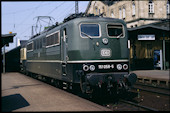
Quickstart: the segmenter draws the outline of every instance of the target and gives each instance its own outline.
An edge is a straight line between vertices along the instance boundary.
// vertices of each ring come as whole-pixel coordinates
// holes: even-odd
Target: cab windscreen
[[[87,38],[89,36],[93,38],[99,37],[100,35],[99,24],[81,24],[80,26],[81,30],[80,33],[81,31],[81,35],[83,38]]]

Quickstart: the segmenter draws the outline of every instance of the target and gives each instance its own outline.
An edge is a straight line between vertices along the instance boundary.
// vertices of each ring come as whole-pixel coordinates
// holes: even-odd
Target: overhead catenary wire
[[[21,25],[19,26],[26,25],[31,25],[33,24],[25,23],[21,24],[17,23],[14,24],[17,25]],[[9,24],[10,25],[15,23],[5,23],[5,22],[2,24]]]
[[[49,15],[53,12],[58,8],[64,4],[65,2],[66,1],[62,2],[59,6],[57,6],[52,10],[48,13],[45,15]]]
[[[13,19],[14,23],[13,32],[15,29],[15,13],[13,13]]]
[[[27,35],[32,36],[30,35],[32,26],[35,27],[35,24],[31,23],[33,22],[29,20],[33,18],[33,15],[36,16],[41,13],[46,14],[46,13],[50,16],[54,16],[55,20],[59,20],[58,19],[59,16],[62,20],[61,21],[65,18],[64,17],[70,13],[74,13],[74,9],[75,5],[74,6],[75,1],[70,2],[62,1],[59,2],[59,1],[54,2],[50,1],[40,1],[39,3],[35,2],[36,4],[33,4],[32,7],[25,7],[28,6],[30,5],[26,4],[23,5],[24,7],[16,7],[15,10],[11,10],[9,13],[10,10],[3,10],[1,7],[2,11],[1,13],[2,19],[2,27],[5,26],[2,31],[3,32],[5,32],[5,27],[8,26],[12,28],[17,33],[17,37],[23,38],[25,40],[24,36]],[[6,5],[6,6],[2,4],[2,7],[10,9],[10,7]],[[47,10],[39,12],[36,11],[38,10],[39,11],[41,8],[45,9]],[[7,21],[8,20],[4,18],[8,18],[7,17],[11,19],[12,20],[13,18],[13,21]],[[18,1],[17,5],[22,5]],[[67,7],[63,10],[60,10],[64,7]],[[22,8],[22,10],[18,9],[21,8]],[[82,9],[81,5],[80,8],[81,9]],[[84,3],[83,6],[85,6]],[[59,4],[54,4],[57,3]],[[12,5],[14,6],[13,3]],[[3,12],[5,11],[6,13]],[[9,27],[8,30],[10,29]],[[50,5],[50,9],[49,7]],[[48,10],[47,8],[48,6]],[[20,16],[21,14],[21,18]],[[7,20],[5,21],[3,20]],[[12,32],[14,32],[13,30]],[[46,5],[46,8],[45,7]]]
[[[24,21],[25,23],[26,19],[27,21],[30,16],[31,15],[39,8],[40,8],[43,2],[42,2],[37,6],[36,6],[34,10],[25,18],[23,19],[25,20],[21,21],[22,22],[18,24],[19,26],[23,24]],[[25,30],[19,35],[23,35],[21,34],[26,33],[24,32],[27,31],[28,28],[31,28],[32,27],[28,27],[27,29],[26,27],[26,30]],[[19,30],[18,29],[18,26],[16,29],[16,27],[15,25],[15,29]],[[20,26],[20,28],[21,28],[21,27]]]
[[[66,14],[62,15],[61,15],[57,18],[58,20],[65,17],[69,15],[71,11],[74,11],[72,10],[76,7],[74,5]],[[62,14],[63,14],[63,13],[62,12]]]
[[[5,15],[10,15],[14,13],[16,14],[20,13],[24,13],[24,12],[33,10],[37,8],[37,6],[35,7],[29,8],[21,10],[15,11],[14,12],[2,13],[3,17]],[[52,3],[49,3],[41,5],[41,7],[46,6]]]
[[[35,10],[34,10],[22,21],[19,25],[23,23],[24,21],[30,17],[30,15],[32,15],[35,11],[36,10],[40,7],[41,7],[42,1],[36,8],[35,6]],[[49,12],[50,15],[55,9],[56,9],[65,3],[66,2],[62,2],[59,6],[55,7],[56,8]]]
[[[31,29],[31,26],[30,26],[26,28],[23,32],[19,34],[20,36],[24,33],[30,29]]]
[[[21,24],[29,18],[31,14],[32,15],[36,10],[36,9],[40,7],[42,3],[42,1],[36,8],[35,10],[34,10],[25,18],[24,19],[19,25]]]
[[[74,10],[72,10],[76,7],[74,5],[68,12],[63,15],[62,16],[63,12],[67,12],[65,10],[59,14],[60,16],[56,18],[59,20],[62,18],[64,18],[70,15],[71,10],[73,14],[74,12]],[[82,8],[81,6],[80,11],[83,10],[83,6]],[[80,4],[79,4],[80,6],[82,5]]]
[[[23,24],[23,22],[27,20],[30,16],[32,14],[36,11],[35,10],[31,12],[19,25]],[[24,33],[30,28],[32,27],[30,26],[24,30],[20,35],[20,36]],[[41,2],[36,8],[36,9],[40,7],[43,2]],[[17,28],[16,28],[17,30],[19,29]],[[20,28],[21,28],[21,27],[20,26]]]
[[[15,19],[14,21],[14,25],[13,28],[17,31],[21,29],[22,27],[20,26],[27,25],[25,23],[31,16],[38,8],[42,7],[42,1],[40,4],[35,7],[32,8],[34,8],[33,11],[29,14],[19,23],[15,23]],[[74,5],[68,5],[70,6],[74,6],[72,7],[67,8],[68,11],[64,10],[61,12],[62,11],[58,12],[61,14],[56,14],[61,16],[59,18],[62,18],[67,17],[65,16],[70,14],[68,13],[75,11],[73,9],[75,8]],[[65,1],[64,1],[50,11],[47,15],[49,15],[56,11],[56,9],[57,9],[65,4]],[[12,14],[14,15],[15,17],[17,13],[21,13],[23,11],[24,12],[28,10],[32,10],[31,8],[27,9],[20,11],[22,10],[14,11],[16,12]],[[24,33],[23,32],[26,30],[24,29],[22,29],[22,33],[20,35]],[[56,18],[57,19],[58,19],[58,17]],[[48,2],[47,4],[49,4]],[[29,28],[25,28],[27,29]]]

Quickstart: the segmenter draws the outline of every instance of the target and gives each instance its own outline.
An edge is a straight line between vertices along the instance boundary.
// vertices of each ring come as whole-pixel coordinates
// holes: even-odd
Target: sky
[[[54,24],[57,22],[61,23],[65,17],[69,16],[70,14],[75,13],[75,1],[30,1],[6,1],[2,1],[1,4],[1,34],[9,34],[9,32],[16,33],[18,34],[14,37],[13,43],[10,43],[8,48],[7,46],[6,49],[8,51],[16,47],[16,41],[17,39],[22,40],[27,40],[31,37],[32,33],[32,26],[38,25],[39,27],[37,30],[38,31],[40,30],[40,25],[42,26],[41,29],[41,30],[50,23],[50,25]],[[89,2],[90,1],[78,1],[79,8],[79,12],[85,12],[86,9]],[[51,21],[50,22],[49,18],[45,18],[37,23],[37,16],[48,16],[52,17]],[[35,33],[35,26],[34,28],[34,35]]]

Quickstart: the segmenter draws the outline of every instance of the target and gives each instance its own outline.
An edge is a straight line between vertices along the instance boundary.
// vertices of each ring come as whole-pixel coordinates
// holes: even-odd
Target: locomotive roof
[[[39,37],[41,37],[41,35],[45,35],[46,33],[47,32],[59,27],[63,26],[67,24],[78,23],[82,21],[82,22],[85,21],[94,22],[92,21],[97,22],[102,22],[100,21],[107,22],[105,21],[114,22],[119,22],[125,25],[125,22],[123,20],[115,18],[104,17],[94,16],[87,17],[85,16],[86,17],[81,17],[70,19],[70,20],[58,25],[54,26],[51,27],[51,29],[44,31],[42,31],[42,33],[34,35],[31,39]]]
[[[125,23],[123,20],[114,18],[104,17],[78,17],[80,18],[76,18],[67,22],[66,22],[61,25],[68,24],[74,22],[76,22],[77,20],[77,22],[89,20],[90,21],[96,21],[94,22],[103,21],[113,21],[123,23]]]

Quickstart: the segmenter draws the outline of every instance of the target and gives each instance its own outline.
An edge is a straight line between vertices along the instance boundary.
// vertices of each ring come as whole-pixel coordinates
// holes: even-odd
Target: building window
[[[100,8],[99,11],[99,16],[101,13],[100,12]]]
[[[122,12],[120,7],[119,10],[119,19],[122,19]]]
[[[103,5],[102,10],[103,8],[103,13],[105,13],[105,9]]]
[[[98,14],[98,9],[99,8],[95,7],[96,15]]]
[[[149,3],[149,14],[154,13],[154,3],[150,0]]]
[[[170,10],[169,5],[170,4],[168,0],[167,3],[167,14],[170,14]]]
[[[132,3],[132,16],[135,16],[135,3]]]
[[[114,18],[114,13],[112,8],[111,13],[111,17]]]
[[[123,19],[125,19],[126,15],[125,11],[125,7],[123,7]]]

